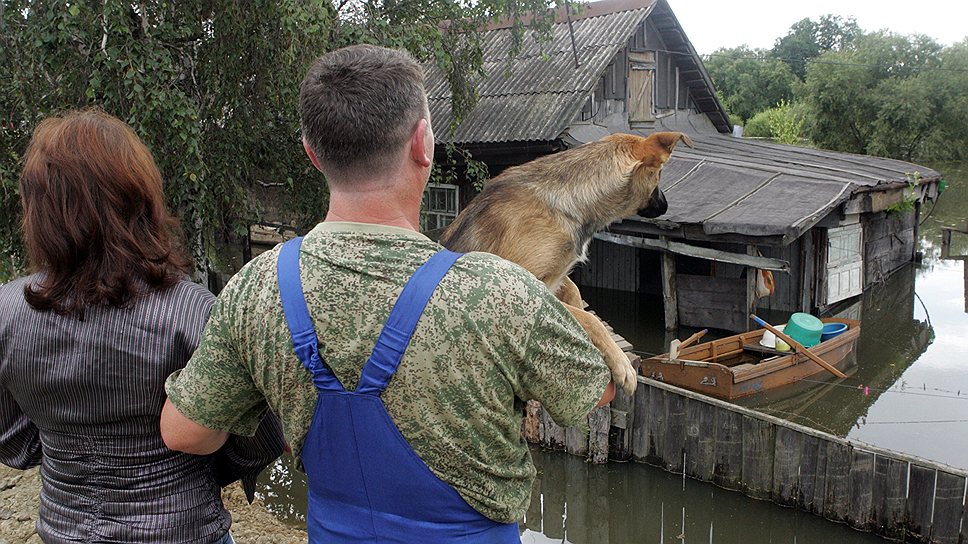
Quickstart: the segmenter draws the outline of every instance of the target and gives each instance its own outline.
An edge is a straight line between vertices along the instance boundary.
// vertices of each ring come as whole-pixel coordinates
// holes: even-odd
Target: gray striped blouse
[[[89,307],[83,320],[34,310],[24,301],[23,288],[30,276],[0,287],[0,462],[20,469],[41,464],[43,483],[37,532],[47,542],[213,543],[226,534],[232,520],[222,504],[213,466],[214,458],[180,454],[167,449],[159,435],[159,416],[165,397],[163,382],[171,372],[184,366],[197,344],[215,298],[207,290],[186,280],[169,289],[147,295],[122,308]]]

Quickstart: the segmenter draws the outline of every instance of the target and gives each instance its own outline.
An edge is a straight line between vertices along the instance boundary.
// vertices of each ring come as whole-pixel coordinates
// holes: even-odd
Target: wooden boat
[[[668,353],[641,360],[640,375],[700,393],[727,400],[738,399],[814,377],[832,376],[829,372],[803,354],[779,351],[760,345],[765,328],[683,348],[673,359]],[[823,323],[845,323],[849,328],[839,335],[810,348],[811,352],[842,371],[860,335],[860,323],[856,320],[824,318]]]

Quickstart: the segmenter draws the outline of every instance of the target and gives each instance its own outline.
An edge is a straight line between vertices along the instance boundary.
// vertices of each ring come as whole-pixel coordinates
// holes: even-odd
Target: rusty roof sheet
[[[485,78],[478,82],[479,102],[465,117],[455,131],[448,130],[453,120],[450,102],[450,91],[443,73],[435,66],[426,66],[428,96],[435,130],[442,141],[458,143],[525,141],[545,141],[557,139],[580,112],[583,104],[604,70],[627,41],[638,24],[646,18],[652,8],[651,4],[642,8],[573,20],[579,65],[575,67],[574,54],[567,24],[554,24],[551,42],[539,42],[529,35],[524,36],[523,50],[513,60],[508,53],[511,48],[511,29],[503,28],[487,31],[483,39]]]

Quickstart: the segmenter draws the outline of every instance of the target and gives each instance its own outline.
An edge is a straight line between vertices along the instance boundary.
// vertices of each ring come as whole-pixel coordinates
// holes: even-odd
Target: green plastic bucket
[[[823,329],[823,324],[817,317],[804,313],[794,313],[790,318],[783,332],[787,335],[801,344],[805,347],[811,347],[820,343]]]

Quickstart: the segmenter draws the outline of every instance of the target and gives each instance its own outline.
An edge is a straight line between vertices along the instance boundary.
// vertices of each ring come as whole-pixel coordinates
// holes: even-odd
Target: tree
[[[774,106],[782,100],[793,100],[796,78],[784,63],[769,58],[765,50],[751,50],[746,45],[731,49],[720,49],[713,53],[704,63],[728,112],[740,116],[744,122],[758,112]]]
[[[850,51],[826,52],[810,65],[807,72],[805,102],[809,105],[814,121],[809,136],[819,146],[837,150],[879,155],[909,160],[964,156],[963,148],[968,142],[968,131],[964,128],[966,100],[964,90],[968,84],[968,48],[963,43],[946,51],[933,40],[924,36],[901,36],[884,32],[863,35],[856,39]]]
[[[817,23],[807,17],[792,25],[787,35],[777,40],[771,52],[771,57],[784,61],[800,80],[804,79],[808,62],[827,51],[845,51],[861,33],[855,19],[831,15],[823,15]]]
[[[301,213],[304,226],[316,221],[326,206],[326,192],[320,179],[302,155],[297,114],[298,87],[309,63],[323,52],[353,43],[371,43],[409,49],[421,61],[434,62],[448,75],[458,113],[472,106],[476,98],[472,81],[483,65],[478,29],[497,16],[516,19],[513,48],[519,47],[528,29],[519,20],[529,14],[535,15],[531,28],[547,31],[550,25],[544,1],[485,0],[480,2],[412,0],[305,2],[294,0],[254,0],[249,2],[188,0],[175,2],[160,0],[101,2],[77,0],[0,0],[0,250],[0,282],[22,266],[23,254],[19,238],[17,180],[20,158],[34,126],[44,117],[66,109],[98,106],[130,123],[153,152],[164,177],[169,205],[181,219],[201,274],[213,263],[224,269],[230,265],[219,258],[224,243],[242,233],[247,222],[265,211],[258,197],[270,186],[284,192],[280,208]]]

